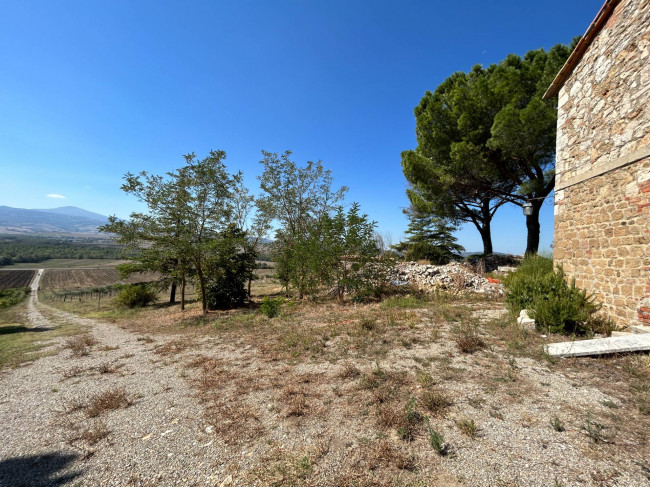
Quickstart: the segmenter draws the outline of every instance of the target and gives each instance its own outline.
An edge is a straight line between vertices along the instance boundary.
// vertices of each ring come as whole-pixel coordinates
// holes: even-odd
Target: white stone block
[[[530,331],[534,331],[536,327],[535,326],[535,320],[529,316],[527,310],[521,310],[520,314],[517,320],[518,325],[522,328]]]

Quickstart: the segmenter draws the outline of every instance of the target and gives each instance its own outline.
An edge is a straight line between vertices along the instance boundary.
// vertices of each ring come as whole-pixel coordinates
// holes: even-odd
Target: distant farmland
[[[157,273],[150,272],[141,274],[136,273],[125,279],[121,279],[117,270],[113,268],[107,268],[85,269],[81,268],[73,269],[58,269],[53,268],[45,270],[41,278],[40,285],[40,290],[65,289],[84,289],[109,285],[114,284],[119,282],[124,283],[147,282],[156,280],[159,276]]]
[[[0,289],[16,288],[29,286],[30,282],[37,271],[31,270],[0,270]]]

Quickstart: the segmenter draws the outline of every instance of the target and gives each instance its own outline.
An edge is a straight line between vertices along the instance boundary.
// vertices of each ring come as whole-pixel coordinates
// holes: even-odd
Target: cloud
[[[45,196],[49,198],[64,199],[65,199],[65,196],[58,194],[46,194]]]

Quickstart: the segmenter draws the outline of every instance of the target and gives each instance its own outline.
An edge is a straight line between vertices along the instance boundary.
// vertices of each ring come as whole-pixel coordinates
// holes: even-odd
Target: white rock
[[[521,310],[520,314],[517,320],[518,325],[523,329],[531,331],[535,331],[535,320],[529,316],[527,310]]]

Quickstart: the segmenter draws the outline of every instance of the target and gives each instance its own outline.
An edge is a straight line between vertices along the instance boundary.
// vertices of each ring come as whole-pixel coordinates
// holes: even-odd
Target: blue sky
[[[399,152],[415,147],[413,110],[426,90],[432,90],[453,72],[500,61],[507,55],[567,42],[584,32],[603,0],[527,2],[520,1],[306,1],[148,1],[47,1],[4,2],[0,17],[0,204],[33,209],[72,205],[92,211],[124,217],[137,208],[136,201],[119,190],[124,172],[164,173],[183,165],[182,153],[194,152],[202,158],[211,149],[225,149],[230,170],[243,170],[248,186],[256,192],[261,149],[278,153],[290,148],[296,161],[320,160],[332,171],[336,184],[350,187],[347,202],[358,201],[382,233],[389,233],[397,243],[408,223],[400,210],[407,205]],[[525,222],[519,207],[503,207],[493,223],[494,251],[522,253],[526,246]],[[543,208],[541,248],[548,248],[552,240],[552,206],[550,198]],[[459,242],[469,250],[482,250],[478,232],[471,226],[458,231]]]

